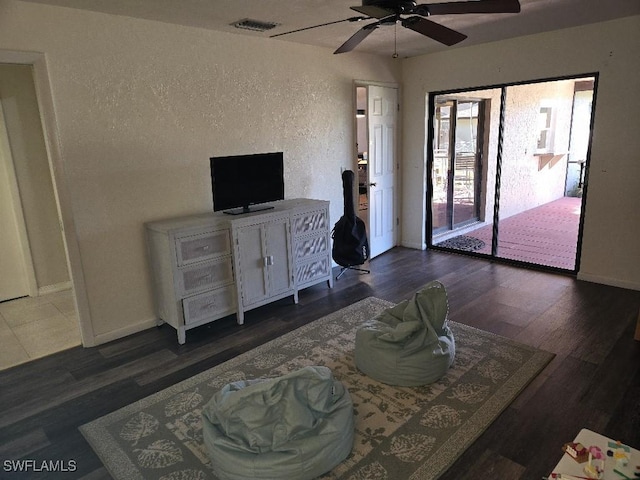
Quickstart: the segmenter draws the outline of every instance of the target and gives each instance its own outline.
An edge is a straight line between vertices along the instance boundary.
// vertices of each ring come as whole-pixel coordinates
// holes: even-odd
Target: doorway
[[[428,169],[431,186],[427,198],[428,212],[427,235],[430,239],[429,246],[553,270],[575,272],[579,269],[581,235],[584,213],[584,193],[587,187],[589,150],[597,81],[596,73],[578,77],[544,80],[492,87],[480,90],[435,93],[430,95]],[[457,152],[455,123],[459,121],[456,111],[460,104],[478,99],[478,128],[474,130],[478,139],[474,169],[476,191],[467,188],[467,205],[473,208],[472,216],[456,215],[456,170]],[[454,145],[454,154],[447,146]]]
[[[594,83],[591,79],[586,81],[576,82],[573,100],[573,109],[571,121],[570,147],[569,151],[566,183],[565,192],[565,196],[577,197],[582,196],[582,190],[584,186],[586,161],[589,147],[590,124],[594,95]]]
[[[0,358],[0,368],[5,368],[81,344],[79,326],[57,201],[49,160],[32,66],[20,64],[0,64],[0,102],[2,106],[0,141],[1,163],[5,172],[12,174],[3,176],[0,186],[2,198],[9,198],[12,207],[12,217],[3,216],[3,240],[9,233],[20,240],[11,256],[19,255],[21,262],[12,273],[4,268],[0,269],[0,283],[4,286],[0,292],[0,336],[2,343]],[[26,273],[27,288],[17,282],[14,275],[21,270]]]
[[[482,131],[484,124],[484,101],[471,99],[439,97],[436,101],[434,119],[434,146],[432,175],[433,195],[432,199],[433,211],[432,231],[434,235],[441,236],[480,220],[480,203],[483,139]]]
[[[0,95],[0,232],[0,249],[3,253],[0,259],[0,302],[26,296],[35,290],[35,276],[29,250],[27,234],[13,160],[6,124],[2,99]]]
[[[398,166],[397,149],[398,121],[398,87],[372,84],[356,84],[356,123],[355,168],[358,184],[358,216],[364,220],[367,228],[371,258],[381,254],[395,246],[397,242],[398,220],[396,187]]]

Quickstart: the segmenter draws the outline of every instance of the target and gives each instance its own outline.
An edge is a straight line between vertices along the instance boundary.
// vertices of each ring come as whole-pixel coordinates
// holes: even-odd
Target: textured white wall
[[[142,224],[148,220],[212,210],[212,201],[208,160],[210,156],[275,151],[285,152],[285,196],[331,200],[332,223],[342,214],[341,168],[353,168],[353,131],[354,79],[398,83],[400,73],[396,61],[355,53],[336,57],[328,50],[264,38],[218,33],[200,29],[8,0],[0,0],[0,49],[45,52],[49,71],[66,182],[69,188],[93,329],[99,343],[151,325],[154,318]]]
[[[640,97],[636,79],[640,74],[640,56],[636,53],[640,41],[640,16],[618,20],[465,48],[454,48],[441,53],[408,59],[403,62],[403,166],[403,243],[410,246],[424,246],[425,192],[425,99],[428,92],[462,88],[470,88],[539,79],[599,72],[599,78],[582,250],[579,278],[640,290],[640,216],[638,210],[640,199],[638,153],[640,149],[640,118],[637,113]]]
[[[520,85],[507,88],[502,168],[501,173],[500,214],[502,219],[560,198],[564,196],[564,191],[573,94],[573,81],[560,81]],[[542,99],[550,101],[554,104],[556,125],[554,141],[554,152],[559,154],[555,156],[547,155],[541,157],[535,155],[538,131],[538,113]]]

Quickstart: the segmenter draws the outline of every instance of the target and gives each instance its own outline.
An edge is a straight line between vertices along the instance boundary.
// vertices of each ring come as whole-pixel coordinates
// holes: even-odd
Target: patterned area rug
[[[552,354],[461,324],[450,322],[457,345],[455,364],[438,383],[419,387],[393,387],[375,381],[360,373],[355,366],[353,356],[355,331],[392,303],[370,297],[309,324],[198,375],[80,427],[81,431],[116,480],[134,479],[193,480],[215,479],[202,438],[201,409],[214,393],[227,383],[241,379],[275,377],[308,365],[326,365],[349,390],[354,404],[356,427],[354,446],[350,456],[322,479],[368,480],[377,479],[436,479],[497,417],[552,358]]]
[[[475,251],[484,248],[485,242],[477,238],[470,236],[460,235],[444,241],[437,244],[436,245],[440,247],[449,248],[466,251]]]

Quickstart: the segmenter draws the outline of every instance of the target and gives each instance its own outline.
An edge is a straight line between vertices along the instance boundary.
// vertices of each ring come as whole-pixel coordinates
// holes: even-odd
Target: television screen
[[[210,158],[214,211],[223,211],[230,214],[238,214],[267,209],[273,207],[263,204],[270,202],[284,199],[284,185],[283,152],[278,152],[270,153],[217,157]]]

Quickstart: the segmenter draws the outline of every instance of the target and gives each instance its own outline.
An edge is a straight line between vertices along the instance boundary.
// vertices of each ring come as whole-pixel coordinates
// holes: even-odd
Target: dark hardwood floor
[[[396,302],[406,298],[430,280],[441,280],[448,289],[451,320],[481,328],[556,353],[556,357],[488,429],[441,478],[447,480],[501,479],[506,480],[538,480],[549,473],[561,456],[561,445],[586,427],[640,448],[640,343],[633,339],[640,301],[640,292],[583,282],[568,276],[532,271],[453,254],[397,248],[371,261],[371,275],[345,274],[330,291],[325,283],[302,291],[298,306],[287,299],[246,313],[245,326],[238,326],[233,317],[187,332],[187,343],[179,347],[174,330],[166,325],[91,349],[76,348],[0,372],[0,479],[63,478],[101,479],[110,477],[78,430],[79,426],[220,363],[284,333],[371,295]],[[7,473],[7,461],[20,459],[74,461],[77,471],[65,473]]]

